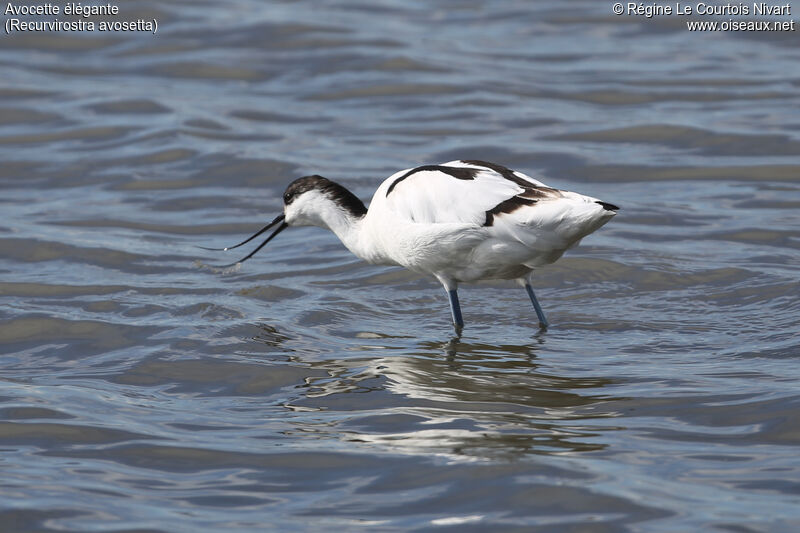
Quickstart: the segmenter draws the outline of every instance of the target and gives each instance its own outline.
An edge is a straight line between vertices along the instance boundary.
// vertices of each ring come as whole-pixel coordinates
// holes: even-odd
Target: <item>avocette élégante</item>
[[[345,187],[318,175],[301,177],[290,183],[283,195],[284,212],[255,234],[237,245],[216,250],[229,250],[245,244],[276,225],[277,229],[251,253],[227,267],[246,261],[288,226],[317,226],[331,230],[353,254],[371,264],[401,266],[415,272],[435,276],[447,291],[454,325],[459,334],[464,324],[457,293],[458,283],[492,279],[516,279],[526,290],[542,327],[547,327],[548,322],[531,286],[532,275],[536,268],[556,261],[565,251],[602,226],[616,214],[617,206],[581,194],[552,188],[526,175],[497,164],[474,160],[457,160],[437,165],[426,165],[397,172],[384,181],[374,194],[369,209]]]

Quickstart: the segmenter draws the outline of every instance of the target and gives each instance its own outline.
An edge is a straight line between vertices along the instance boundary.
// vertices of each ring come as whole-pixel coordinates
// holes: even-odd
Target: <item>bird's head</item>
[[[313,175],[300,178],[292,182],[283,194],[285,222],[292,226],[305,226],[309,225],[327,227],[326,219],[335,214],[339,214],[360,218],[366,213],[366,209],[361,201],[347,189],[340,185],[319,175]]]
[[[358,219],[364,216],[367,210],[362,202],[354,195],[344,187],[319,175],[312,175],[299,178],[290,183],[283,195],[283,214],[279,215],[263,228],[244,241],[236,245],[220,249],[200,247],[205,249],[226,251],[243,245],[277,225],[276,230],[252,252],[235,263],[228,265],[223,265],[222,269],[247,260],[254,255],[277,235],[289,226],[314,226],[329,227],[328,221],[331,217],[342,216]]]

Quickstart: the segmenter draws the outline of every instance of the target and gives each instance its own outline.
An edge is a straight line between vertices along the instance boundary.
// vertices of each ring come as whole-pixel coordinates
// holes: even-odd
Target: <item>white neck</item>
[[[340,208],[331,202],[323,209],[319,211],[321,226],[331,230],[352,253],[363,259],[361,239],[364,217],[359,218]]]
[[[373,231],[371,231],[370,216],[356,217],[332,203],[330,209],[323,209],[320,213],[324,226],[331,230],[352,253],[361,259],[371,264],[396,265],[395,261],[390,258],[383,248],[383,244],[380,239],[376,239]]]
[[[293,226],[312,225],[331,230],[354,255],[372,264],[397,264],[390,260],[383,247],[383,243],[370,231],[372,227],[370,215],[360,216],[359,210],[350,209],[319,191],[312,190],[305,193],[295,201],[285,207],[286,222]]]

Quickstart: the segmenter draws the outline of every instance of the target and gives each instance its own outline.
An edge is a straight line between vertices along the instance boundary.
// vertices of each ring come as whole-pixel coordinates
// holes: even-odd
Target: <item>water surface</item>
[[[615,17],[603,2],[391,2],[305,3],[240,1],[119,4],[125,18],[158,18],[158,34],[17,34],[0,39],[0,354],[1,530],[13,531],[375,530],[380,531],[795,531],[800,525],[800,394],[800,281],[800,105],[796,33],[689,33],[679,18]],[[403,168],[464,157],[494,161],[623,207],[618,217],[535,278],[537,293],[553,326],[540,332],[525,293],[512,283],[482,283],[460,290],[467,329],[454,339],[445,294],[435,280],[358,262],[332,235],[315,228],[288,229],[257,257],[225,275],[204,266],[238,258],[195,248],[234,244],[279,213],[285,184],[312,172],[342,182],[367,201],[382,179]]]

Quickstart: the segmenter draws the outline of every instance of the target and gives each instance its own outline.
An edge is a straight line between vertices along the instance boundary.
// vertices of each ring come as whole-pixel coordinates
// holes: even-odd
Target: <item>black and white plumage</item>
[[[375,192],[369,209],[347,189],[321,176],[306,176],[293,181],[284,192],[284,212],[263,229],[239,245],[244,244],[277,224],[278,228],[255,250],[239,262],[249,259],[285,227],[311,225],[331,229],[352,253],[371,264],[402,266],[412,271],[435,276],[448,292],[454,324],[458,332],[464,326],[457,294],[458,283],[489,279],[516,279],[526,288],[542,327],[549,325],[530,285],[534,269],[555,261],[568,249],[609,221],[618,211],[616,206],[584,195],[552,188],[524,174],[496,164],[472,160],[457,160],[439,165],[427,165],[398,172],[386,179]]]

